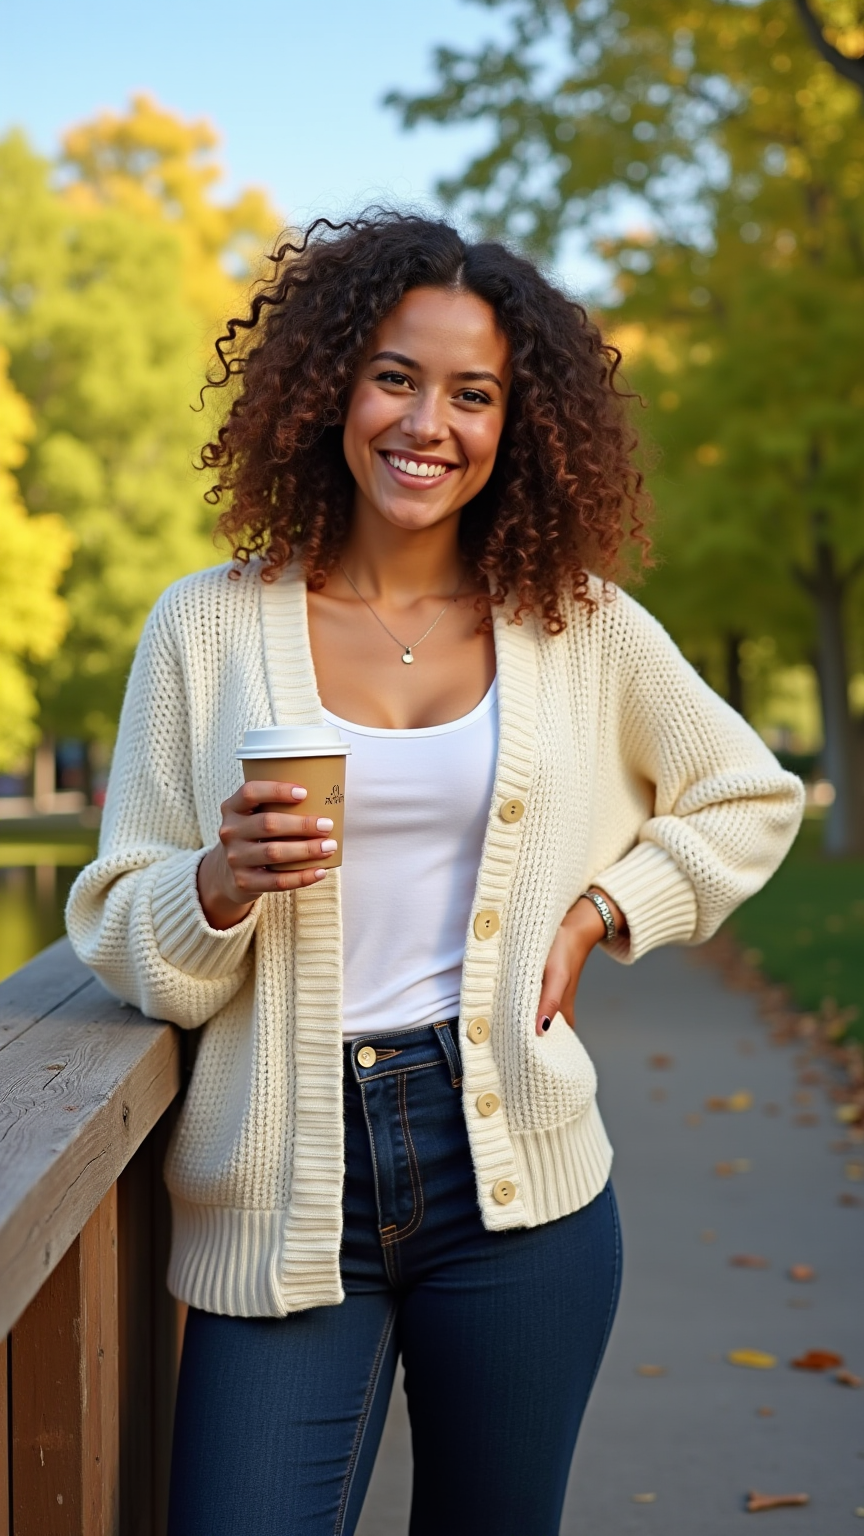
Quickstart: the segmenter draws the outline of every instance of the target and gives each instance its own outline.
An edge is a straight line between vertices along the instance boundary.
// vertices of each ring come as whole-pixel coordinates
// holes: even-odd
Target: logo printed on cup
[[[330,793],[324,800],[325,805],[335,805],[344,803],[344,797],[339,784],[333,785]]]

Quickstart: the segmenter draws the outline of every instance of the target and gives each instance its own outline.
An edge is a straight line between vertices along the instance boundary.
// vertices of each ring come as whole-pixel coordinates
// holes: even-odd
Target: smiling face
[[[510,375],[508,343],[499,329],[492,307],[472,293],[429,287],[410,290],[375,332],[351,392],[344,428],[344,453],[357,487],[355,511],[374,512],[393,525],[408,530],[426,529],[454,515],[484,487],[491,474],[504,424]]]

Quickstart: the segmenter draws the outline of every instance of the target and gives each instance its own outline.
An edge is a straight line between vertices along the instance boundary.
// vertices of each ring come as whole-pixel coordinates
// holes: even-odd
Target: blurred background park
[[[63,900],[76,870],[92,855],[126,674],[145,614],[168,582],[217,559],[205,481],[191,466],[211,421],[194,407],[216,335],[244,300],[278,229],[355,211],[371,200],[449,210],[467,232],[492,232],[531,251],[595,312],[621,348],[656,511],[656,563],[638,592],[702,673],[808,783],[808,819],[786,867],[734,920],[749,958],[836,1032],[864,1030],[864,20],[853,0],[670,0],[441,0],[428,9],[388,0],[313,6],[290,0],[275,14],[157,0],[145,7],[41,0],[6,17],[0,138],[0,975],[61,933]]]

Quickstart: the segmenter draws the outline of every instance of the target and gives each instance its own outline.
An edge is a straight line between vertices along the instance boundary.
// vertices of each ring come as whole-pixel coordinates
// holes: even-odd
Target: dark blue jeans
[[[176,1414],[169,1536],[350,1536],[356,1527],[379,1443],[398,1356],[403,1358],[413,1441],[414,1479],[410,1536],[556,1536],[578,1428],[609,1336],[620,1287],[621,1244],[611,1185],[583,1210],[535,1229],[492,1233],[482,1227],[461,1102],[461,1067],[455,1027],[443,1024],[364,1038],[345,1049],[346,1171],[341,1265],[346,1298],[341,1305],[294,1313],[283,1319],[240,1319],[190,1310],[184,1344]],[[374,1066],[362,1067],[357,1052],[371,1044],[378,1054]]]

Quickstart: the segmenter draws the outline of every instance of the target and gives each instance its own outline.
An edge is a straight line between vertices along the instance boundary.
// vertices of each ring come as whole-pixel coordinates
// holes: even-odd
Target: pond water
[[[64,933],[63,913],[70,888],[78,872],[78,867],[45,863],[21,867],[0,867],[0,979],[8,975]]]

